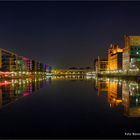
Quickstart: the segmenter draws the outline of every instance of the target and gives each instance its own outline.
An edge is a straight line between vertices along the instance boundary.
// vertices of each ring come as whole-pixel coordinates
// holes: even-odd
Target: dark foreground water
[[[34,79],[14,80],[10,81],[11,83],[4,81],[0,83],[0,138],[140,138],[140,117],[140,84],[134,81],[115,79],[93,79],[82,77],[65,78],[61,77],[52,77],[54,78]]]

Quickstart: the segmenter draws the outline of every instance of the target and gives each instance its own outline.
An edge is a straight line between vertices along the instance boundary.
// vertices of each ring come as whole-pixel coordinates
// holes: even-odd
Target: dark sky
[[[81,67],[92,66],[93,60],[95,58],[99,55],[103,57],[107,56],[107,49],[111,43],[118,43],[123,48],[123,39],[124,35],[140,35],[140,2],[85,2],[62,2],[0,2],[0,47],[13,51],[18,54],[24,56],[43,62],[58,68],[66,68],[74,66]]]

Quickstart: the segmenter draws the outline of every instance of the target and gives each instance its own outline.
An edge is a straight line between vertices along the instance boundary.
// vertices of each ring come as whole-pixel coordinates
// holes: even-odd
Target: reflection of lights
[[[22,92],[19,90],[17,90],[17,93],[20,94]]]
[[[123,83],[119,82],[119,86],[120,85]]]
[[[86,79],[95,79],[97,77],[93,76],[86,76]],[[80,76],[77,77],[80,78]]]
[[[22,96],[29,96],[31,94],[27,92],[22,94],[24,95]]]
[[[113,102],[114,101],[117,99],[113,98]]]
[[[0,86],[7,85],[11,84],[11,82],[4,80],[6,81],[0,82]]]
[[[111,79],[107,78],[107,82],[108,81]]]
[[[91,77],[90,76],[86,76],[86,79],[90,79]]]

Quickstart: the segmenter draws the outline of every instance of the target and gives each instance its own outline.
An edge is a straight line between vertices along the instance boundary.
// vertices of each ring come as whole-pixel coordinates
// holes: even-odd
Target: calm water
[[[117,79],[93,79],[86,77],[51,77],[53,78],[23,79],[7,81],[1,81],[0,86],[0,138],[124,138],[139,138],[140,136],[132,136],[132,132],[133,133],[140,133],[140,84],[134,81],[125,80]],[[125,136],[125,133],[130,133],[131,136]]]

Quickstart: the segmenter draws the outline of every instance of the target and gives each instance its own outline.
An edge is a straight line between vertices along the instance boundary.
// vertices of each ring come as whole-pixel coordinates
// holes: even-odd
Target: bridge
[[[57,70],[52,70],[52,74],[55,75],[87,75],[87,73],[91,73],[94,71],[91,69],[55,69]]]

